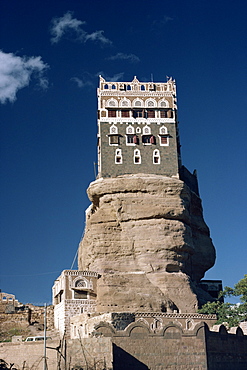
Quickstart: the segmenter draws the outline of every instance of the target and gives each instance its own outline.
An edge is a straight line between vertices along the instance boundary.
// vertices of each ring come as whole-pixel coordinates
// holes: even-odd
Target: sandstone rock
[[[207,270],[215,263],[215,250],[209,235],[209,230],[203,219],[201,203],[200,198],[187,187],[184,182],[179,179],[156,175],[127,175],[115,178],[99,179],[89,185],[88,194],[92,204],[87,213],[87,218],[85,234],[79,248],[79,269],[97,271],[102,275],[98,283],[98,312],[117,311],[135,311],[142,310],[167,312],[176,310],[180,312],[195,312],[198,306],[197,289],[197,284]]]

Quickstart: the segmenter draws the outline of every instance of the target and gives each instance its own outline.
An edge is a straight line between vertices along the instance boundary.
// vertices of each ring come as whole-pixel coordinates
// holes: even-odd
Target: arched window
[[[168,101],[164,99],[163,99],[159,101],[158,105],[163,108],[165,108],[169,106]]]
[[[109,145],[119,145],[119,139],[118,130],[117,126],[113,125],[110,128],[110,132],[108,136],[109,136]]]
[[[141,100],[137,100],[134,102],[134,106],[137,107],[141,107],[142,105],[142,101]]]
[[[104,87],[104,89],[108,89],[108,84],[105,84]]]
[[[147,107],[151,107],[149,108],[153,107],[156,107],[157,105],[157,103],[155,99],[151,98],[147,99],[145,102],[145,106]]]
[[[160,164],[160,153],[158,149],[155,149],[153,152],[153,164]]]
[[[141,85],[141,91],[145,91],[145,86],[143,85]]]
[[[112,85],[112,89],[116,89],[116,86],[114,85]]]
[[[161,134],[159,135],[166,135],[167,133],[167,128],[165,126],[161,126],[163,127],[160,127],[159,133]]]
[[[84,288],[82,287],[87,287],[87,282],[83,279],[79,279],[81,280],[77,280],[75,283],[75,287]]]
[[[136,149],[134,151],[134,156],[133,158],[134,164],[141,164],[141,159],[140,150]]]
[[[125,99],[121,99],[120,103],[120,107],[130,107],[131,105],[131,103],[129,99],[123,98]]]
[[[160,127],[159,133],[160,143],[161,146],[169,146],[169,136],[167,130],[168,129],[164,126]]]
[[[126,145],[138,145],[139,143],[139,139],[135,133],[134,127],[129,125],[128,127],[127,125],[126,132]]]
[[[113,99],[108,100],[107,102],[107,106],[112,107],[117,107],[118,103],[117,104],[117,100],[112,98]]]
[[[115,164],[122,164],[122,150],[120,149],[116,149],[115,154]]]
[[[131,86],[129,85],[127,85],[127,90],[131,90]]]
[[[118,134],[118,127],[114,125],[113,125],[111,126],[110,127],[110,134],[114,134],[112,135],[117,134]]]
[[[135,132],[134,131],[134,127],[129,125],[129,126],[126,127],[126,134],[134,134]]]
[[[151,128],[149,126],[145,126],[144,128],[143,126],[143,135],[151,135]]]

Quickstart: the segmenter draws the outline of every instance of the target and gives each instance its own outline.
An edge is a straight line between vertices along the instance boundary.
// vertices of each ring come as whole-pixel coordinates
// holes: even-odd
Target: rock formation
[[[101,178],[91,183],[88,189],[88,195],[92,203],[87,212],[86,228],[84,237],[80,244],[79,255],[79,270],[98,271],[101,275],[98,283],[97,312],[134,312],[138,311],[159,312],[195,312],[199,304],[209,299],[205,292],[200,290],[198,283],[208,269],[212,267],[215,261],[215,250],[209,235],[209,230],[203,219],[201,201],[199,197],[182,181],[176,178],[154,175],[139,174],[121,176],[114,178]]]

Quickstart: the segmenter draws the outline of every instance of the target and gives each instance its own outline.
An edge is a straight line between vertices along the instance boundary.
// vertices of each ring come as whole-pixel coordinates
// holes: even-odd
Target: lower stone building
[[[97,288],[97,282],[98,274],[94,272],[73,270],[64,270],[55,282],[53,288],[54,321],[54,325],[61,335],[61,336],[66,335],[70,337],[70,317],[87,312],[88,313],[95,312]]]

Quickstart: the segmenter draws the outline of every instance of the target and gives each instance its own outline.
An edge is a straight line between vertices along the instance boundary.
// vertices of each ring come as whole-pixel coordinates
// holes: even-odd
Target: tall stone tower
[[[181,165],[177,113],[175,80],[170,79],[165,83],[142,83],[135,77],[132,82],[108,82],[100,76],[100,85],[98,89],[98,179],[89,185],[88,194],[92,204],[87,211],[85,235],[80,244],[78,259],[80,270],[97,271],[100,275],[97,286],[97,308],[98,312],[118,311],[195,312],[199,305],[208,300],[199,285],[205,271],[214,265],[215,251],[209,236],[209,231],[203,219],[200,199],[198,194],[197,177]]]
[[[171,78],[165,83],[141,83],[135,76],[132,82],[106,82],[101,76],[98,91],[98,154],[99,178],[116,177],[120,175],[141,173],[163,175],[178,178],[180,164],[180,151],[177,116],[176,93],[176,87],[175,82]]]

